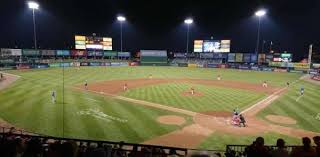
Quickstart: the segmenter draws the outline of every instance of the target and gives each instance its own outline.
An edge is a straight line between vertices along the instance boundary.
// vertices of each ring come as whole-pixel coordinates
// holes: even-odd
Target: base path
[[[1,80],[0,81],[0,90],[2,90],[8,87],[14,82],[20,78],[20,76],[15,75],[11,74],[3,73],[3,77],[5,77]]]

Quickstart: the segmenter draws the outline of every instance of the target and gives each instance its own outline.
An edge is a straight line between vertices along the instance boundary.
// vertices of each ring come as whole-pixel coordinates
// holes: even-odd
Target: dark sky
[[[109,36],[113,38],[114,49],[119,50],[120,36],[119,23],[115,20],[117,15],[121,13],[127,17],[127,21],[124,25],[124,30],[123,38],[124,50],[131,51],[136,51],[142,49],[165,49],[171,51],[185,51],[186,43],[186,25],[183,24],[183,20],[187,17],[193,17],[195,23],[191,26],[190,35],[190,51],[193,47],[192,39],[210,39],[211,35],[215,39],[232,39],[232,51],[237,52],[254,52],[256,42],[257,26],[257,18],[253,16],[256,9],[263,7],[268,10],[268,15],[264,17],[262,22],[261,41],[266,40],[265,48],[269,46],[268,42],[273,41],[275,48],[281,51],[287,50],[294,53],[296,60],[307,55],[308,45],[312,43],[320,45],[320,0],[215,0],[184,0],[178,1],[170,0],[147,0],[143,1],[135,0],[38,0],[40,6],[40,10],[36,12],[38,42],[41,48],[61,49],[74,46],[74,34],[87,35],[95,33],[99,36]],[[0,30],[0,47],[8,47],[31,48],[33,44],[32,13],[28,8],[25,0],[0,0],[0,19],[1,23]]]

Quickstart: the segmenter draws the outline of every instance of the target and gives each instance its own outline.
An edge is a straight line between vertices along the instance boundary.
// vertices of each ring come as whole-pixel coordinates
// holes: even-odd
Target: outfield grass
[[[315,85],[304,81],[300,81],[295,84],[290,86],[289,91],[284,95],[258,114],[258,117],[266,120],[265,117],[270,114],[277,115],[287,116],[297,120],[297,124],[289,126],[299,128],[317,132],[320,132],[320,86]],[[302,85],[305,89],[305,93],[302,97],[298,98],[300,95],[300,89]],[[319,118],[315,117],[319,116]]]
[[[214,111],[225,111],[232,112],[236,108],[243,109],[254,104],[266,96],[265,94],[256,92],[238,89],[227,88],[201,85],[197,84],[179,83],[168,83],[170,84],[152,85],[139,88],[131,89],[127,92],[123,93],[123,96],[153,102],[184,109],[193,111],[197,112]],[[196,91],[201,93],[204,95],[199,97],[193,96],[183,96],[181,93],[189,91],[191,87],[195,87]]]
[[[73,68],[65,68],[64,73],[61,68],[40,69],[36,69],[24,71],[7,71],[10,73],[19,75],[22,77],[8,88],[0,92],[0,117],[14,124],[19,127],[42,134],[57,136],[62,136],[63,127],[65,137],[70,137],[90,139],[100,139],[116,141],[140,142],[172,131],[178,129],[178,126],[162,125],[155,120],[158,116],[165,115],[178,115],[186,117],[189,124],[192,121],[190,117],[166,111],[135,105],[130,102],[123,101],[90,93],[78,91],[71,88],[76,84],[82,84],[86,81],[90,82],[88,83],[109,80],[147,78],[150,73],[155,78],[177,78],[208,79],[216,79],[217,75],[221,75],[223,80],[234,80],[261,84],[262,81],[267,80],[271,85],[278,86],[283,86],[287,81],[291,82],[299,78],[302,75],[291,73],[275,73],[265,72],[243,71],[223,69],[219,69],[168,67],[81,67],[81,69]],[[192,85],[206,94],[204,97],[194,98],[181,97],[179,93],[183,90],[189,89],[190,84],[176,83],[137,88],[135,93],[131,90],[123,95],[140,98],[194,111],[219,110],[231,111],[235,106],[245,108],[265,95],[259,95],[259,94],[241,90],[218,87],[209,87],[201,85]],[[303,100],[305,106],[313,105],[310,109],[305,107],[300,117],[299,121],[304,122],[308,110],[316,109],[318,97],[314,95],[314,99]],[[129,121],[123,123],[108,119],[99,117],[99,113],[105,116],[111,116]],[[57,91],[57,103],[52,105],[51,98],[51,90]],[[93,114],[90,115],[79,114],[88,110]],[[289,111],[292,116],[298,109]],[[309,90],[309,85],[306,85],[306,95]],[[315,87],[310,87],[310,90],[316,90]],[[299,124],[300,127],[305,127],[305,124]],[[64,98],[65,105],[62,104]],[[267,109],[264,113],[268,113]]]

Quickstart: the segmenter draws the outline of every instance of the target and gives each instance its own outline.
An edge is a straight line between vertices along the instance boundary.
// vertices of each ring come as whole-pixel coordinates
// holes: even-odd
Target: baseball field
[[[264,136],[267,144],[274,144],[277,138],[281,137],[291,144],[300,144],[300,137],[307,136],[312,136],[320,133],[320,86],[305,81],[302,74],[231,70],[231,69],[186,68],[178,67],[142,67],[92,67],[70,68],[56,68],[16,71],[6,71],[6,81],[2,81],[0,91],[0,118],[5,121],[21,129],[43,135],[74,138],[116,141],[123,141],[135,143],[157,144],[181,147],[211,149],[224,149],[226,144],[249,144],[258,136]],[[232,126],[230,119],[235,108],[244,114],[247,120],[248,127]],[[52,94],[53,90],[56,94],[56,102],[53,102]],[[304,95],[300,95],[301,86],[305,89]],[[268,87],[261,87],[264,81],[268,82]],[[217,75],[221,75],[221,81],[217,80]],[[88,85],[86,90],[84,86],[86,81]],[[191,94],[191,89],[194,89],[194,94]],[[126,84],[128,89],[124,90]],[[290,86],[285,85],[289,82]]]

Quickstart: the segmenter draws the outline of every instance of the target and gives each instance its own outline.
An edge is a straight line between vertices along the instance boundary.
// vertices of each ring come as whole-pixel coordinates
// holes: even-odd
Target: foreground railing
[[[226,148],[226,153],[227,155],[225,156],[229,157],[227,156],[234,157],[245,157],[246,155],[246,148],[250,145],[227,145]],[[290,153],[295,148],[300,146],[294,145],[289,145],[284,148]],[[268,145],[270,146],[266,146],[269,150],[273,150],[277,149],[277,146],[272,146]]]
[[[193,149],[173,147],[153,145],[139,144],[122,142],[106,141],[89,140],[83,139],[64,138],[60,137],[54,137],[48,136],[38,135],[28,132],[22,130],[18,130],[13,128],[9,128],[1,127],[0,139],[11,137],[11,139],[20,138],[25,140],[36,139],[42,142],[41,145],[47,146],[54,143],[58,143],[62,144],[62,143],[71,141],[76,143],[78,147],[85,147],[87,148],[92,147],[103,146],[104,149],[107,150],[107,157],[112,157],[115,152],[120,151],[127,156],[133,153],[140,153],[141,157],[166,156],[171,153],[175,153],[182,157],[186,156],[189,154],[206,154],[211,155],[219,153],[224,156],[224,151],[220,150],[209,150]],[[48,151],[47,147],[42,149]]]

